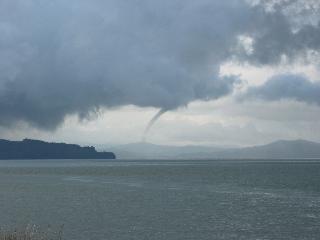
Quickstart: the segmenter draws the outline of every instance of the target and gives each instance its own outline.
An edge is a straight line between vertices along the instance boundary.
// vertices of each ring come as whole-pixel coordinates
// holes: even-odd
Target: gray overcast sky
[[[75,142],[85,144],[114,144],[140,141],[147,123],[159,110],[166,111],[147,135],[148,141],[165,144],[194,144],[249,145],[264,143],[279,139],[292,139],[303,138],[320,142],[320,81],[319,77],[320,67],[320,2],[316,0],[196,0],[165,0],[161,1],[145,0],[67,0],[0,0],[0,138],[20,139],[26,137],[57,141]]]

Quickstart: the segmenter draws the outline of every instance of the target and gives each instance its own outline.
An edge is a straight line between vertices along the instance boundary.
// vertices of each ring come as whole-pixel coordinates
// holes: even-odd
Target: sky
[[[96,145],[122,144],[144,140],[153,143],[179,145],[191,144],[200,145],[247,146],[267,143],[280,139],[304,139],[320,142],[320,21],[320,2],[316,0],[178,0],[90,0],[0,0],[0,138],[13,139],[32,138],[54,141]],[[150,127],[150,120],[158,113],[159,117]]]

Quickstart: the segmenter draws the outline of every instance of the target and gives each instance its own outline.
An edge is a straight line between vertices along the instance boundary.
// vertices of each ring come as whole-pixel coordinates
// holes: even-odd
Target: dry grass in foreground
[[[62,233],[63,227],[62,225],[58,231],[51,229],[49,225],[45,231],[43,231],[34,225],[32,226],[26,226],[28,227],[22,229],[8,230],[0,229],[0,240],[62,240]]]

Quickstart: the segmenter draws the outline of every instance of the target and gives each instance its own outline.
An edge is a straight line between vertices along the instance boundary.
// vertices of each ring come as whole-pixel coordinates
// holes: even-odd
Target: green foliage
[[[27,227],[20,229],[9,230],[0,228],[0,240],[62,240],[63,225],[57,230],[52,229],[49,225],[46,230],[42,230],[38,227],[34,225],[28,225]]]

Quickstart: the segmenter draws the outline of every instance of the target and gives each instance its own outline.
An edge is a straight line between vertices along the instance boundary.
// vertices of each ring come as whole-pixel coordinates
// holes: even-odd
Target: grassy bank
[[[0,240],[62,240],[62,234],[63,226],[62,226],[57,230],[52,229],[49,225],[45,230],[42,230],[36,226],[32,225],[34,226],[28,226],[24,228],[18,229],[9,230],[7,229],[0,229]]]

